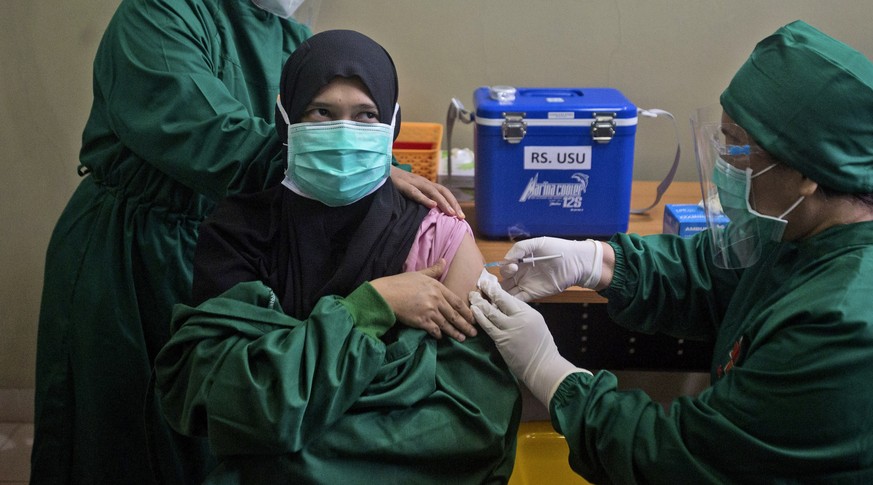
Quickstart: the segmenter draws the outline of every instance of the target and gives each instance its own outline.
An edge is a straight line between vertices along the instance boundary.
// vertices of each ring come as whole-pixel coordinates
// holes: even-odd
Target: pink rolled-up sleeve
[[[444,258],[449,267],[463,239],[466,234],[473,235],[471,227],[466,221],[444,214],[434,207],[423,219],[403,268],[404,272],[421,270],[435,264],[440,258]],[[446,271],[439,280],[443,281],[447,273]]]

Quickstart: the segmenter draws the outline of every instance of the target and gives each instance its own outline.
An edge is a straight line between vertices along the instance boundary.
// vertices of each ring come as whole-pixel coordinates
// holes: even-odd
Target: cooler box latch
[[[594,113],[594,120],[591,125],[591,133],[592,139],[598,143],[609,143],[612,139],[616,132],[615,129],[616,124],[614,120],[616,113]]]
[[[527,125],[524,120],[525,113],[519,113],[505,112],[501,114],[504,116],[504,121],[502,125],[502,135],[504,140],[511,144],[517,144],[525,137]]]

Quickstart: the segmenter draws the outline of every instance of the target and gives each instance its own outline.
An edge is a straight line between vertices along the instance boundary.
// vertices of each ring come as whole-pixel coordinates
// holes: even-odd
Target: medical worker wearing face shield
[[[33,483],[151,483],[153,475],[168,483],[196,482],[211,465],[204,444],[174,435],[147,394],[153,359],[169,336],[171,305],[189,299],[194,248],[201,220],[225,194],[261,188],[281,180],[284,163],[272,123],[282,63],[311,32],[290,18],[299,0],[123,0],[106,30],[94,61],[93,105],[83,136],[79,172],[83,178],[56,225],[47,253],[37,345],[35,424],[31,474]],[[422,198],[422,191],[448,211],[455,202],[448,191],[410,173],[391,176],[402,192]],[[147,447],[155,452],[150,465]]]
[[[476,319],[494,339],[511,368],[549,409],[553,426],[568,439],[571,466],[581,475],[596,483],[759,483],[764,482],[873,483],[873,309],[873,64],[859,52],[798,20],[760,42],[721,96],[721,119],[711,123],[701,112],[693,121],[704,199],[711,218],[723,209],[732,222],[686,239],[671,235],[644,236],[617,234],[608,243],[540,238],[517,243],[506,257],[563,253],[565,257],[522,268],[505,267],[502,286],[495,281],[480,281],[481,294],[470,294]],[[635,330],[712,341],[711,385],[696,397],[678,397],[666,410],[639,391],[617,391],[615,376],[605,371],[592,373],[561,358],[541,316],[522,301],[556,293],[572,285],[588,286],[608,298],[609,315],[619,324]]]

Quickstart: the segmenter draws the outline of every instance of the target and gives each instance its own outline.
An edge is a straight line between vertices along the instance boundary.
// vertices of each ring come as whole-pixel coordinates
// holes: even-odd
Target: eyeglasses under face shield
[[[755,143],[742,127],[733,123],[723,123],[721,106],[716,105],[698,110],[692,118],[692,125],[696,157],[699,171],[703,206],[705,211],[707,227],[712,244],[712,255],[715,266],[723,268],[736,269],[751,266],[759,259],[763,245],[768,239],[764,225],[757,218],[748,216],[752,211],[749,202],[756,200],[751,180],[753,176],[751,164],[754,157],[768,156],[764,150]]]

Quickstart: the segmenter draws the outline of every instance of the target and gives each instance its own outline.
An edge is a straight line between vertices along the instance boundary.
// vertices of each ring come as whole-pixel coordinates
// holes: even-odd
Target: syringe
[[[551,259],[562,258],[564,254],[557,254],[542,256],[531,256],[520,258],[515,259],[517,260],[506,260],[490,262],[483,265],[486,267],[497,267],[509,264],[513,264],[534,263],[537,261],[549,260]]]

